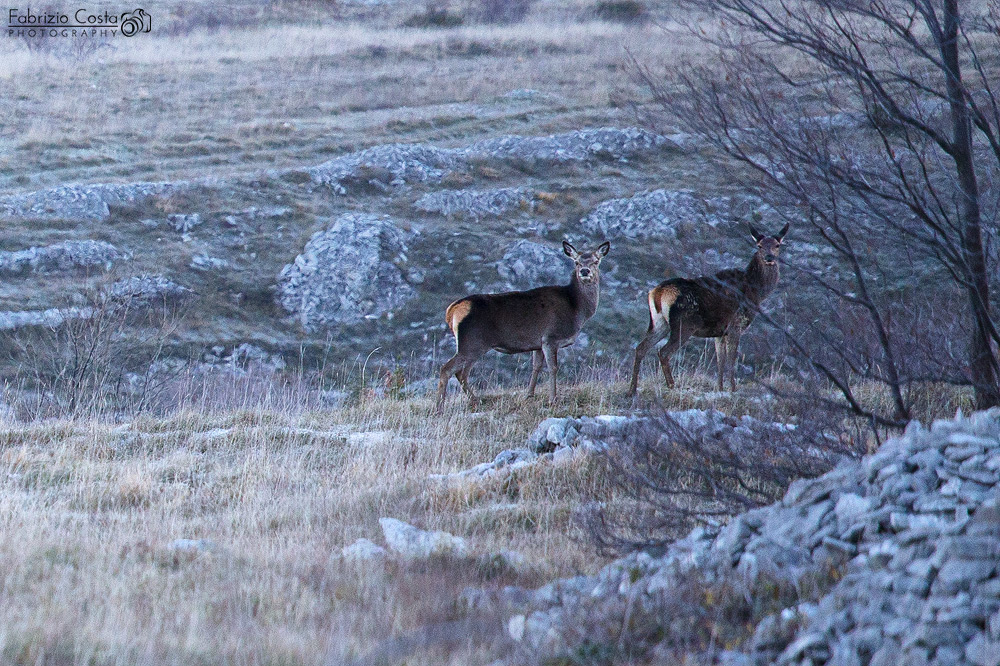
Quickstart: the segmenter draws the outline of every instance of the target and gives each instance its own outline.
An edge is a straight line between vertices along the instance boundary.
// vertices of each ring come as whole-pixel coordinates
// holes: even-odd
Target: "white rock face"
[[[421,530],[400,520],[389,518],[381,518],[379,522],[389,549],[406,559],[425,559],[436,556],[461,558],[468,556],[469,550],[465,540],[443,531],[436,531],[432,532]]]
[[[403,234],[388,218],[365,214],[343,214],[325,231],[317,232],[294,262],[285,266],[279,276],[278,300],[283,307],[297,318],[305,330],[310,332],[345,323],[354,323],[391,313],[417,293],[405,280],[403,269],[407,261],[407,248]]]

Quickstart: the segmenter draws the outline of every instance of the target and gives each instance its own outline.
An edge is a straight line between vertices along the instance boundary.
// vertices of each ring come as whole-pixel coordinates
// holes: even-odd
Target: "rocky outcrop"
[[[286,265],[278,277],[278,301],[285,310],[293,314],[305,330],[311,332],[330,326],[355,323],[391,314],[416,293],[404,278],[404,268],[407,261],[407,247],[403,233],[388,217],[351,213],[340,216],[326,231],[317,232],[291,264]]]
[[[649,192],[637,194],[631,197],[604,201],[581,220],[580,224],[587,232],[599,237],[611,239],[624,237],[633,239],[650,237],[671,239],[676,238],[678,229],[684,225],[698,227],[718,225],[721,219],[704,200],[688,190],[675,191],[660,189]]]
[[[43,273],[62,272],[74,270],[109,270],[115,262],[127,258],[126,254],[121,252],[113,245],[104,241],[84,240],[82,241],[68,241],[11,252],[0,252],[0,275],[20,276],[32,273]]]
[[[477,219],[488,216],[499,216],[511,210],[532,210],[534,193],[530,188],[518,187],[485,190],[467,189],[432,192],[424,195],[414,203],[414,207],[422,212],[435,213],[448,217],[462,215]]]
[[[523,239],[515,242],[508,246],[502,258],[497,264],[497,270],[507,289],[514,290],[523,290],[546,285],[569,284],[572,267],[572,263],[564,252],[542,244]]]
[[[124,184],[70,184],[39,191],[0,197],[0,213],[14,217],[92,221],[102,221],[110,218],[111,206],[134,204],[155,195],[162,195],[189,187],[185,182],[140,182]]]
[[[127,278],[114,283],[108,290],[106,294],[112,301],[126,305],[131,308],[145,308],[166,305],[175,305],[193,296],[193,292],[186,287],[180,285],[161,275],[151,275],[148,274]]]
[[[392,144],[380,145],[339,157],[303,171],[316,183],[326,185],[338,193],[346,193],[348,185],[359,182],[381,190],[416,182],[438,181],[458,167],[485,160],[512,161],[531,164],[558,164],[603,159],[623,160],[667,146],[671,143],[665,138],[642,129],[605,127],[537,137],[507,135],[476,142],[464,148],[449,149],[420,144]]]
[[[527,609],[511,618],[510,633],[539,654],[564,654],[584,641],[573,619],[590,617],[585,639],[592,644],[616,643],[624,620],[638,624],[640,616],[659,623],[662,644],[650,647],[650,654],[675,655],[684,638],[673,634],[677,608],[690,603],[691,580],[702,581],[708,591],[723,589],[748,600],[775,598],[775,589],[795,590],[795,603],[758,621],[751,639],[740,653],[713,648],[691,657],[708,663],[759,664],[996,664],[1000,659],[1000,511],[997,492],[1000,481],[1000,408],[965,418],[936,422],[929,430],[912,423],[903,436],[885,442],[877,453],[860,461],[847,461],[819,478],[794,482],[779,503],[739,515],[716,532],[698,528],[657,557],[638,552],[609,565],[596,576],[559,581],[536,591]],[[700,603],[721,603],[708,593]]]

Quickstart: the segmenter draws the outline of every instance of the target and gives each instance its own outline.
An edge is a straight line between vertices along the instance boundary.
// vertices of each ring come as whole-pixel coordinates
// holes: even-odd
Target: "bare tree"
[[[1000,404],[997,315],[990,291],[998,260],[990,251],[997,232],[997,183],[1000,176],[1000,110],[995,53],[1000,41],[1000,13],[996,2],[974,16],[962,16],[957,0],[876,0],[687,0],[700,18],[691,26],[714,50],[712,61],[671,66],[664,74],[648,64],[635,63],[635,70],[663,112],[753,172],[766,199],[807,223],[811,237],[831,251],[838,270],[830,272],[803,265],[799,284],[810,283],[834,302],[831,310],[813,313],[813,338],[790,334],[788,344],[838,389],[847,408],[881,425],[901,426],[911,417],[913,385],[932,380],[972,385],[977,409]],[[860,378],[877,381],[891,394],[891,408],[879,412],[857,396],[853,382]],[[955,335],[964,336],[963,358],[954,357]]]

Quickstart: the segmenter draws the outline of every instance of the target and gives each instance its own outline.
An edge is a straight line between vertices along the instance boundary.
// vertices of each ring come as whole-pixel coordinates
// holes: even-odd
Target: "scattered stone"
[[[476,219],[488,216],[499,216],[511,210],[522,210],[529,211],[534,209],[534,193],[530,188],[518,187],[510,187],[488,190],[465,189],[461,190],[446,190],[428,193],[424,195],[414,203],[414,207],[422,212],[435,213],[448,217],[459,214]]]
[[[352,324],[386,315],[391,317],[394,311],[417,294],[404,278],[407,259],[407,248],[403,234],[387,217],[349,213],[341,216],[325,231],[317,232],[291,264],[286,265],[278,277],[278,301],[285,310],[292,313],[306,331],[311,332],[343,324]]]
[[[202,220],[199,214],[196,213],[192,214],[171,214],[167,216],[167,221],[175,231],[186,234],[196,227],[202,224]]]

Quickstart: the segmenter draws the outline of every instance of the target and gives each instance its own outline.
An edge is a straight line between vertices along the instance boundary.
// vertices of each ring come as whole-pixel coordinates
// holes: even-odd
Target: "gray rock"
[[[114,283],[107,292],[107,296],[113,301],[127,305],[132,308],[144,308],[167,304],[177,304],[187,299],[194,294],[191,290],[176,283],[161,275],[151,275],[147,274],[124,279]]]
[[[195,213],[191,214],[171,214],[167,216],[167,220],[170,225],[176,232],[187,233],[196,227],[202,224],[202,220],[199,214]]]
[[[188,188],[189,184],[185,182],[141,182],[126,184],[69,184],[49,189],[23,194],[0,196],[0,212],[13,217],[91,221],[103,221],[111,216],[110,206],[135,204],[152,196],[168,194]]]
[[[387,554],[386,549],[365,538],[361,538],[351,544],[344,547],[341,551],[341,555],[344,560],[354,562],[360,562],[380,560],[384,559]]]
[[[572,268],[572,263],[563,251],[530,241],[521,239],[508,246],[502,258],[497,264],[497,270],[509,290],[523,290],[546,285],[568,284]]]
[[[330,186],[335,192],[344,193],[350,181],[360,180],[385,191],[413,182],[438,181],[459,166],[482,160],[521,161],[531,163],[552,164],[587,161],[604,156],[620,160],[667,146],[667,139],[638,128],[616,128],[606,127],[538,137],[508,135],[484,140],[463,148],[445,149],[419,144],[390,144],[376,146],[340,157],[304,170],[314,182]]]
[[[113,264],[128,258],[127,254],[121,252],[113,245],[104,241],[84,240],[82,241],[66,241],[47,246],[35,247],[13,252],[0,252],[0,275],[25,275],[31,273],[42,273],[63,272],[73,270],[110,270]]]
[[[289,312],[293,314],[305,330],[311,332],[338,325],[357,323],[366,319],[390,315],[417,293],[403,278],[407,248],[403,234],[388,218],[365,214],[349,214],[341,215],[327,230],[316,233],[293,263],[286,265],[279,275],[278,302]]]
[[[458,214],[468,216],[475,219],[488,216],[499,216],[512,210],[531,211],[534,207],[534,193],[530,188],[520,187],[509,187],[489,190],[465,189],[461,190],[449,190],[427,193],[414,203],[414,207],[422,212],[437,213],[447,217]]]
[[[465,540],[443,531],[425,531],[393,518],[381,518],[379,522],[387,544],[392,551],[407,559],[425,559],[436,556],[445,557],[467,557],[469,550]]]
[[[1000,642],[992,641],[988,639],[985,635],[980,633],[975,636],[966,648],[965,655],[968,660],[977,666],[1000,666]]]
[[[628,198],[614,199],[602,202],[580,222],[581,226],[592,235],[604,238],[676,238],[677,231],[683,224],[695,228],[706,225],[716,226],[721,219],[710,213],[705,201],[689,190],[673,191],[659,189],[650,192],[638,194]]]

